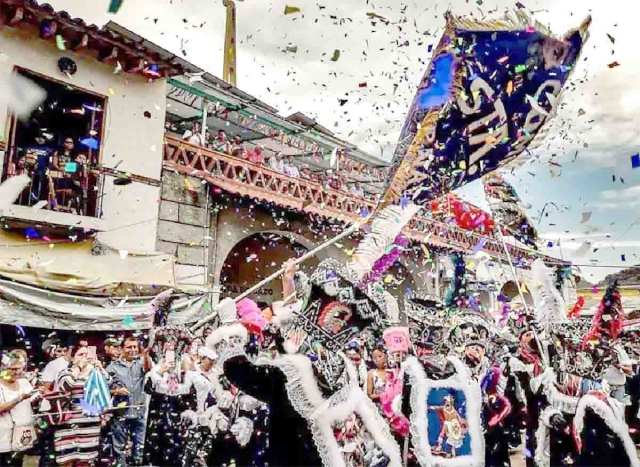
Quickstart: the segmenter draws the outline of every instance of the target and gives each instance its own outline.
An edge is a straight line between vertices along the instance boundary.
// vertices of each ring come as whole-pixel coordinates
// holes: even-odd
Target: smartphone
[[[92,361],[96,361],[97,359],[97,350],[96,346],[88,346],[87,349],[87,360]]]
[[[174,366],[175,364],[175,351],[173,350],[167,350],[165,354],[165,363],[170,366]]]

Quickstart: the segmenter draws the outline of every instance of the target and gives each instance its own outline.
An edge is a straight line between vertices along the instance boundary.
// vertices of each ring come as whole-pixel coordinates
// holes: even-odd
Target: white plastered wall
[[[12,73],[17,66],[107,97],[107,104],[100,162],[107,167],[117,167],[118,170],[159,180],[162,166],[162,151],[165,111],[165,80],[149,82],[142,77],[129,74],[114,74],[115,64],[100,63],[93,51],[74,52],[69,50],[63,51],[58,49],[54,40],[41,40],[37,35],[37,31],[20,29],[3,26],[0,30],[0,76]],[[112,186],[113,178],[106,177],[102,209],[105,231],[98,235],[99,240],[115,248],[136,252],[145,253],[154,251],[156,240],[159,188],[135,182],[125,187]],[[7,139],[10,126],[7,94],[0,92],[0,129],[3,139]],[[72,58],[78,65],[78,72],[71,77],[59,72],[57,61],[64,56]],[[151,118],[144,118],[144,111],[151,112]],[[139,225],[124,227],[135,223]]]

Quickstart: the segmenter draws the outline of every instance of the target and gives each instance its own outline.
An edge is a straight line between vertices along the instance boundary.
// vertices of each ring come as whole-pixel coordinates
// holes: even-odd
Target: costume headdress
[[[434,295],[414,293],[409,293],[404,296],[404,311],[407,316],[411,340],[416,357],[425,363],[425,359],[431,360],[438,359],[443,363],[448,350],[446,342],[446,336],[451,325],[447,316],[446,311],[440,299]]]
[[[399,310],[396,300],[378,283],[363,281],[374,265],[399,234],[402,227],[416,212],[415,207],[402,208],[398,206],[391,206],[381,212],[357,247],[351,259],[346,265],[332,259],[322,261],[309,279],[307,294],[302,297],[300,308],[291,315],[288,322],[281,321],[288,351],[301,351],[309,354],[317,371],[322,374],[328,386],[335,386],[344,369],[344,361],[338,354],[358,333],[369,327],[384,328],[398,320]]]
[[[483,347],[487,346],[491,337],[495,334],[495,325],[491,322],[491,318],[487,316],[484,313],[468,308],[457,309],[457,312],[452,319],[453,324],[447,336],[447,341],[452,348],[463,348],[472,345],[479,345]]]

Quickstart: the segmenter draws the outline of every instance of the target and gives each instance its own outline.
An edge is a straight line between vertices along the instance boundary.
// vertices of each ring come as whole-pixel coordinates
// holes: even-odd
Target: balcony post
[[[205,143],[206,143],[207,120],[207,100],[203,98],[201,106],[202,116],[201,132],[202,140]],[[207,144],[202,145],[204,146]]]

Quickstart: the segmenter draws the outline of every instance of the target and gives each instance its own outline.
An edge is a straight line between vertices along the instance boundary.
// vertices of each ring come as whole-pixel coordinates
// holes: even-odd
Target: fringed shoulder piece
[[[623,444],[628,458],[632,467],[640,467],[640,462],[635,445],[629,434],[629,427],[619,413],[618,415],[610,404],[618,401],[604,400],[594,395],[589,394],[582,397],[579,402],[573,424],[574,430],[580,451],[582,446],[579,438],[584,428],[584,421],[587,408],[591,409],[594,413],[600,417]]]

